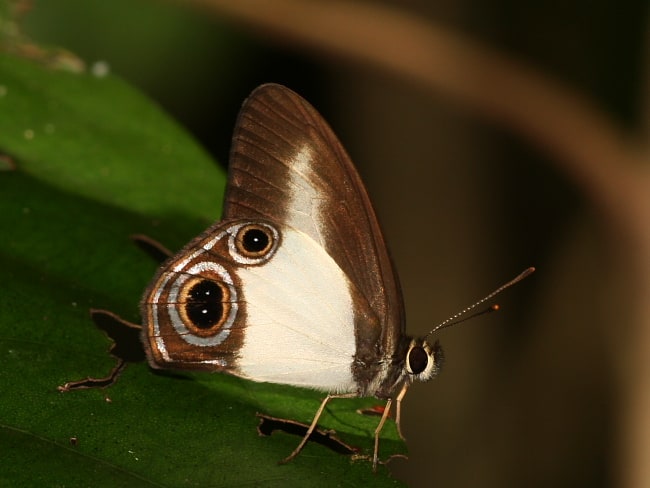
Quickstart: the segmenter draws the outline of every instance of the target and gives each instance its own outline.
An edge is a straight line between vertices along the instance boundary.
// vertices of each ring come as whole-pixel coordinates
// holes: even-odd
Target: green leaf
[[[311,442],[297,459],[283,467],[276,464],[296,447],[299,438],[283,433],[261,438],[256,432],[257,412],[309,422],[323,394],[295,388],[249,382],[222,374],[154,375],[144,363],[129,366],[116,384],[107,390],[56,391],[66,381],[107,375],[115,361],[107,353],[109,342],[89,319],[88,308],[105,308],[138,323],[138,300],[156,266],[127,239],[131,233],[145,233],[176,249],[217,219],[225,181],[222,171],[189,136],[151,102],[114,76],[95,77],[85,72],[69,72],[5,54],[0,56],[0,152],[16,163],[0,165],[0,423],[0,485],[17,486],[288,486],[395,486],[383,466],[376,476],[367,461],[356,461]],[[342,440],[370,454],[377,419],[356,414],[356,408],[377,404],[373,399],[332,401],[322,418],[322,426],[337,431]],[[382,434],[382,458],[404,450],[391,421]]]

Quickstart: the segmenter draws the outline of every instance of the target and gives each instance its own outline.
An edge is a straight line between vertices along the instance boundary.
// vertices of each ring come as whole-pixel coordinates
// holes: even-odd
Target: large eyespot
[[[269,224],[263,223],[247,223],[236,225],[227,230],[230,235],[229,242],[229,251],[234,260],[242,264],[260,264],[268,260],[273,254],[277,248],[279,240],[279,234],[277,230]]]
[[[227,286],[220,282],[198,276],[187,279],[182,286],[178,297],[180,316],[183,322],[192,333],[202,337],[214,335],[215,331],[221,328],[228,317],[231,305],[230,291]]]
[[[237,294],[230,276],[226,270],[219,264],[209,261],[201,261],[191,266],[183,272],[173,275],[177,278],[171,284],[166,306],[166,310],[172,325],[180,337],[189,344],[200,346],[215,346],[220,344],[228,338],[238,310],[237,301]]]
[[[442,365],[443,356],[441,347],[437,341],[432,349],[424,340],[419,344],[414,341],[412,341],[406,356],[405,366],[408,373],[413,376],[413,380],[425,381],[429,380],[439,372]]]

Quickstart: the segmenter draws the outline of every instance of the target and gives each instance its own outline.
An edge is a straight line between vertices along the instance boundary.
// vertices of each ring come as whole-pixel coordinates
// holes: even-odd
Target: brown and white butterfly
[[[254,381],[287,384],[327,392],[302,443],[283,461],[292,460],[305,445],[329,399],[372,396],[388,401],[376,431],[373,465],[376,469],[379,435],[394,400],[397,405],[397,420],[399,429],[400,402],[413,381],[427,381],[439,373],[442,357],[440,346],[405,335],[404,308],[400,286],[372,205],[362,182],[344,148],[320,114],[300,96],[281,85],[269,84],[257,88],[243,104],[235,129],[230,157],[229,176],[222,219],[194,240],[163,265],[148,288],[140,305],[143,319],[142,339],[149,362],[153,367],[221,371]]]

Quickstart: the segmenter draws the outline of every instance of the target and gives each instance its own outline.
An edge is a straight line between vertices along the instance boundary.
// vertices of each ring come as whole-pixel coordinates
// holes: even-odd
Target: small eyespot
[[[267,253],[273,242],[273,237],[271,233],[267,228],[255,225],[247,225],[238,230],[235,240],[238,251],[244,256],[252,258],[259,257]]]
[[[229,229],[230,236],[229,245],[231,256],[238,262],[244,264],[259,264],[269,259],[277,247],[279,235],[276,229],[269,225],[264,223],[248,223],[234,226]]]
[[[198,277],[186,281],[183,285],[179,295],[180,309],[180,315],[187,328],[193,333],[200,336],[210,336],[220,329],[230,313],[230,294],[228,288],[220,282]]]
[[[419,346],[415,346],[410,349],[407,356],[407,368],[410,374],[420,374],[427,368],[429,360],[429,356],[423,347]]]

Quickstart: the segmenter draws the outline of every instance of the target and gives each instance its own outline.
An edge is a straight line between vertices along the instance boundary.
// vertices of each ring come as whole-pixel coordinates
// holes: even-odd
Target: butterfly
[[[394,404],[400,436],[401,402],[412,382],[430,380],[440,371],[443,355],[439,344],[406,335],[403,299],[398,279],[369,196],[346,151],[322,116],[304,99],[283,85],[268,84],[257,87],[243,104],[234,131],[222,218],[163,264],[145,292],[141,304],[142,325],[141,339],[151,367],[225,372],[252,381],[284,384],[318,390],[327,393],[299,446],[281,462],[292,461],[305,446],[328,402],[334,398],[374,397],[387,401],[374,436],[373,469],[377,468],[380,433]]]

